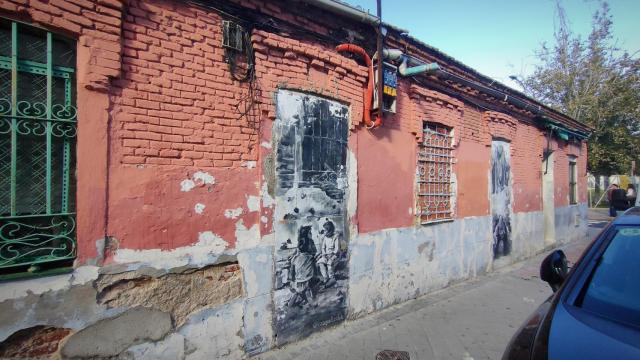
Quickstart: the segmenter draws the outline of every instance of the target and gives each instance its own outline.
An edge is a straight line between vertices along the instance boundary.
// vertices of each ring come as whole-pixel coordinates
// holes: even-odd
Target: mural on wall
[[[511,252],[511,196],[512,192],[510,160],[510,147],[509,143],[501,140],[493,140],[491,148],[491,197],[490,195],[492,218],[493,250],[494,258],[498,258],[502,256],[507,255]]]
[[[346,161],[347,157],[348,107],[333,101],[306,94],[283,90],[279,90],[277,97],[277,117],[274,127],[274,142],[276,146],[276,199],[275,222],[276,248],[275,252],[276,266],[274,301],[275,306],[274,325],[278,345],[293,341],[321,328],[340,322],[346,318],[348,273],[347,265],[346,210],[345,200],[347,187]]]

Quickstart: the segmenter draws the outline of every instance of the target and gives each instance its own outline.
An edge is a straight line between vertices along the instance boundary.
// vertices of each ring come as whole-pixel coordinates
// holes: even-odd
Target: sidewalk
[[[452,359],[468,360],[499,359],[512,335],[532,311],[552,293],[548,285],[540,280],[538,276],[540,262],[546,254],[541,254],[536,257],[501,270],[442,290],[370,315],[362,319],[347,322],[334,328],[312,335],[306,339],[255,357],[259,359],[337,359],[374,360],[377,353],[383,350],[409,351],[411,360]],[[571,263],[575,262],[589,241],[585,240],[562,247]],[[597,233],[597,229],[590,228],[589,240]]]

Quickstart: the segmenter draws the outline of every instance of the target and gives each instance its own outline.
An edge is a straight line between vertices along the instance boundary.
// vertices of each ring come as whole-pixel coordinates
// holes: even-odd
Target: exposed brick
[[[161,157],[171,157],[176,158],[180,156],[180,151],[171,149],[167,149],[165,150],[161,150],[159,154],[160,154]]]
[[[67,11],[71,13],[78,14],[80,13],[81,9],[81,7],[67,1],[61,0],[49,0],[49,3],[54,6]]]
[[[193,160],[189,159],[171,159],[171,164],[173,165],[192,166],[193,164]]]

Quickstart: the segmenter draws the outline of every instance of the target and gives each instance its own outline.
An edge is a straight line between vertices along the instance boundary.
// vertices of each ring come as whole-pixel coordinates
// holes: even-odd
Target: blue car
[[[540,270],[541,278],[549,284],[554,292],[526,321],[511,340],[502,359],[618,359],[640,359],[640,206],[628,210],[606,226],[585,251],[569,273],[565,254],[560,250],[554,251],[543,260]]]

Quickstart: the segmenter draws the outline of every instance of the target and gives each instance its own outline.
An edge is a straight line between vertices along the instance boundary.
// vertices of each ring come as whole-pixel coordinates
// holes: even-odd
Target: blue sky
[[[509,79],[509,75],[529,74],[536,62],[534,52],[544,40],[552,44],[556,17],[555,1],[549,0],[446,0],[442,1],[414,0],[382,0],[382,16],[383,20],[409,31],[411,35],[455,58],[478,71],[507,85],[517,87],[513,81]],[[631,53],[640,50],[640,0],[611,0],[609,3],[613,20],[613,32],[619,47]],[[600,2],[592,0],[562,0],[572,30],[586,37],[590,31],[592,14],[600,7]],[[373,14],[376,12],[376,0],[346,0],[350,4],[359,6]]]

